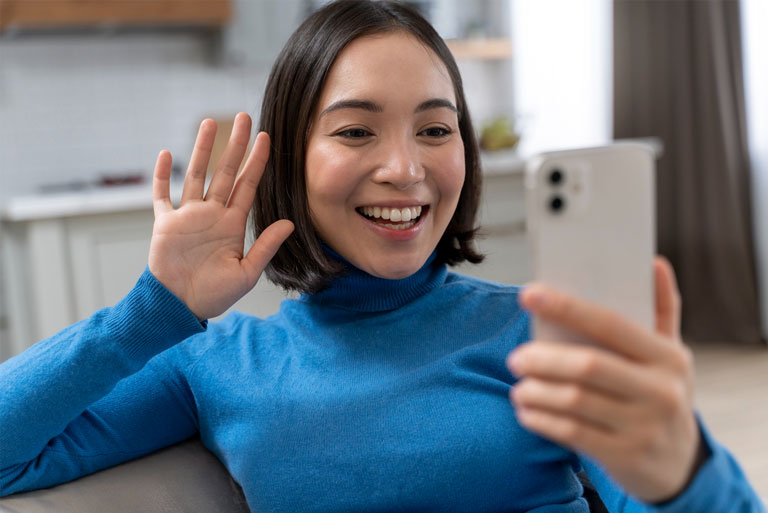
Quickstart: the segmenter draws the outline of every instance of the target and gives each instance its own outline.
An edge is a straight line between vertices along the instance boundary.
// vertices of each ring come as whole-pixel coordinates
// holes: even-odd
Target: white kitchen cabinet
[[[8,328],[6,340],[0,343],[0,361],[19,353],[32,344],[92,314],[98,309],[115,304],[132,288],[146,266],[152,228],[151,191],[146,187],[133,187],[106,192],[20,198],[10,201],[2,210],[2,226],[0,230]],[[484,176],[484,202],[480,211],[482,230],[478,245],[488,258],[480,265],[463,264],[456,271],[493,281],[512,284],[529,280],[524,228],[524,206],[522,174],[506,172]],[[263,278],[253,290],[231,308],[263,317],[275,313],[286,294]]]
[[[130,290],[146,266],[152,229],[153,215],[149,209],[131,212],[107,213],[99,215],[77,216],[63,220],[64,243],[69,245],[65,249],[69,257],[69,270],[71,281],[74,315],[76,319],[86,318],[102,307],[115,304]]]

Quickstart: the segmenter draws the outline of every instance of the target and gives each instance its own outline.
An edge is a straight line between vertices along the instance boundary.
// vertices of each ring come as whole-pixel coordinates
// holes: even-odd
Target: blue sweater
[[[520,427],[507,396],[515,380],[503,363],[508,352],[528,339],[528,317],[517,305],[517,289],[450,273],[431,259],[417,274],[402,280],[380,280],[355,269],[322,292],[284,301],[278,313],[264,320],[235,312],[219,323],[203,324],[146,270],[127,297],[0,365],[0,495],[55,485],[143,455],[200,433],[204,445],[217,455],[241,486],[253,511],[390,511],[394,510],[588,512],[575,472],[585,467],[611,512],[764,512],[734,459],[703,430],[711,455],[688,488],[674,500],[659,507],[644,506],[625,494],[597,465]]]

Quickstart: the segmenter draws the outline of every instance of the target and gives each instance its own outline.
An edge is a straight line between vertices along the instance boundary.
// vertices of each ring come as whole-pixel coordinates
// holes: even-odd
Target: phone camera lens
[[[551,211],[555,213],[560,213],[564,210],[565,206],[565,199],[560,196],[555,196],[551,198],[549,205]]]
[[[553,185],[558,185],[562,183],[564,179],[564,174],[560,169],[556,168],[550,172],[549,177],[549,182]]]

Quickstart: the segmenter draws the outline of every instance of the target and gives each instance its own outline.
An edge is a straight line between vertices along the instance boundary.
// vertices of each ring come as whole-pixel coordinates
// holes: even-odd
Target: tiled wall
[[[150,174],[158,150],[166,148],[186,163],[197,126],[203,117],[227,115],[243,110],[253,114],[258,110],[265,78],[264,69],[210,65],[206,61],[205,39],[188,34],[167,35],[125,35],[114,38],[71,36],[0,41],[0,198],[34,192],[41,184],[96,179],[100,174],[137,170]]]

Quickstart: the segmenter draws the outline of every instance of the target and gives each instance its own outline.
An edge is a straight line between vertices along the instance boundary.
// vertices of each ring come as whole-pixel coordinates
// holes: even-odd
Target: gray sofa
[[[186,513],[191,512],[250,513],[241,490],[218,459],[204,447],[197,437],[136,460],[52,488],[18,494],[0,499],[0,513]]]

